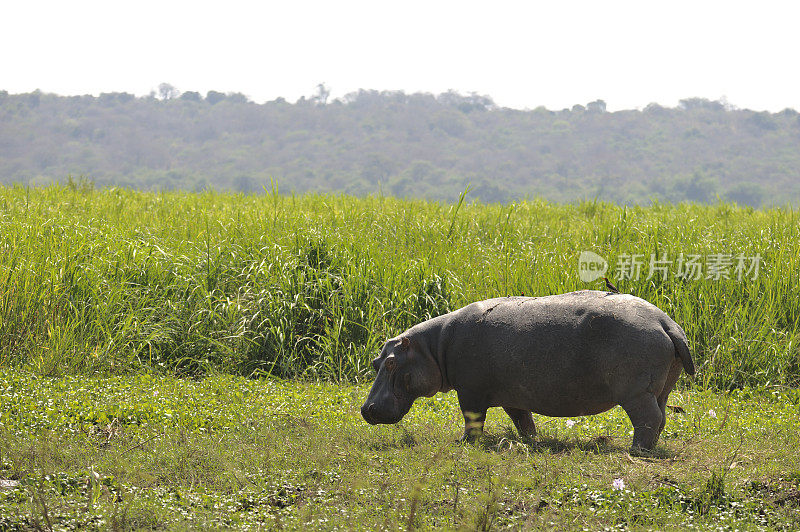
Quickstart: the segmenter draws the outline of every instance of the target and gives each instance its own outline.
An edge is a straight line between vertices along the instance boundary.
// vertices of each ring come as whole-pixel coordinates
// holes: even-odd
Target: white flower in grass
[[[569,419],[570,420],[566,420],[566,424],[567,428],[572,428],[576,423],[576,421]]]
[[[716,414],[715,410],[711,409],[708,411],[708,415],[712,418],[716,419],[717,418],[717,414]]]
[[[620,491],[625,489],[625,483],[623,478],[617,478],[613,480],[612,485],[612,489],[615,490]]]

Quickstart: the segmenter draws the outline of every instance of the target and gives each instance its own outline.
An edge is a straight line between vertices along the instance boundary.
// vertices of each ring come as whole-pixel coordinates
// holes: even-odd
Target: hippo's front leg
[[[472,442],[483,433],[484,425],[488,408],[484,402],[467,394],[458,394],[459,403],[465,422],[465,431],[461,441],[466,442]]]

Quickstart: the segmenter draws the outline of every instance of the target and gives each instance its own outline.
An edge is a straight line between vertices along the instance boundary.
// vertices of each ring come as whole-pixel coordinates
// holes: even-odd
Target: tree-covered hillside
[[[164,84],[158,94],[139,98],[126,93],[65,97],[38,92],[14,95],[0,90],[0,183],[43,183],[84,176],[98,184],[140,188],[225,189],[258,192],[273,179],[283,191],[342,191],[358,195],[381,192],[398,196],[451,200],[471,182],[475,195],[485,201],[507,201],[528,196],[561,201],[597,197],[609,201],[645,203],[652,200],[713,202],[720,198],[750,205],[800,203],[800,115],[789,109],[775,114],[736,109],[719,102],[697,99],[683,100],[677,109],[651,105],[644,109],[609,113],[601,100],[557,112],[542,108],[526,111],[499,108],[487,97],[449,93],[439,95],[362,91],[329,102],[324,86],[316,96],[291,104],[282,99],[257,105],[240,94],[180,92]]]

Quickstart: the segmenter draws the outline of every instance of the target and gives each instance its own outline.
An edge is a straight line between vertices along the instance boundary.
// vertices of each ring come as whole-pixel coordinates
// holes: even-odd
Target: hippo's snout
[[[369,424],[374,425],[378,422],[374,420],[373,413],[375,402],[367,404],[366,402],[361,408],[361,412],[362,416]]]

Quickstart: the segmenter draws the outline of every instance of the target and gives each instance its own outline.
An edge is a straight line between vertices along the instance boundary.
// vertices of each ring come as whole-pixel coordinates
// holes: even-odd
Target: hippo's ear
[[[409,338],[404,336],[401,340],[401,344],[400,345],[403,350],[407,350],[410,346],[410,342]]]

